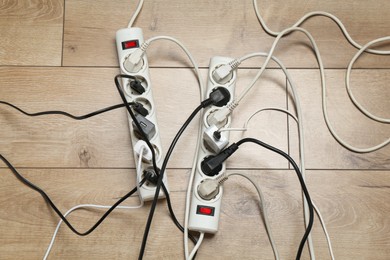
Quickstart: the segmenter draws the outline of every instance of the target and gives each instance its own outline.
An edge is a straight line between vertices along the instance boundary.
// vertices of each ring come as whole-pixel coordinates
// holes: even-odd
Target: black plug
[[[135,117],[139,125],[142,129],[148,140],[151,140],[154,136],[156,133],[156,128],[154,124],[145,117],[140,114],[136,114]],[[133,124],[134,132],[135,133],[137,137],[141,137],[142,138],[143,136],[141,132],[138,128],[134,121],[131,123]]]
[[[130,82],[130,85],[131,89],[132,89],[139,94],[143,94],[145,92],[145,88],[144,87],[141,83],[141,81],[140,81],[136,79],[136,80]]]
[[[217,131],[216,130],[213,134],[214,139],[216,140],[220,140],[221,138],[221,132]]]
[[[132,106],[135,112],[138,112],[136,113],[140,114],[145,117],[149,114],[148,110],[144,108],[144,106],[140,103],[138,102],[134,102],[136,103]]]
[[[157,184],[158,180],[158,176],[153,169],[148,169],[144,171],[144,175],[147,180],[151,183],[155,185]]]
[[[211,156],[207,157],[203,160],[201,164],[201,168],[204,174],[208,176],[212,176],[217,175],[222,168],[222,163],[229,157],[238,149],[238,144],[234,143],[228,147],[215,156]]]
[[[202,102],[202,106],[205,107],[209,106],[210,105],[214,105],[220,107],[225,106],[230,100],[230,93],[226,88],[222,87],[217,87],[217,88],[213,90],[210,94],[209,98],[203,101]]]

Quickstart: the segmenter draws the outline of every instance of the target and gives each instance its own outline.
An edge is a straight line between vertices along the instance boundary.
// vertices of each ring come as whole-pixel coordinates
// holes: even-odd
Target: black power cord
[[[119,74],[115,76],[114,81],[119,94],[122,100],[122,101],[131,117],[135,125],[140,133],[142,138],[146,143],[150,150],[152,154],[152,160],[153,168],[156,174],[160,174],[156,163],[155,157],[156,159],[155,151],[147,136],[143,130],[143,129],[136,118],[135,115],[131,109],[131,108],[127,101],[123,90],[120,81],[120,79],[124,78],[133,80],[137,80],[136,76],[132,76],[124,74]]]
[[[198,106],[178,132],[171,145],[168,153],[164,160],[162,169],[161,171],[157,168],[154,150],[146,135],[136,119],[134,114],[129,105],[137,105],[137,103],[131,102],[127,102],[118,79],[121,78],[136,79],[135,77],[127,75],[117,75],[115,78],[115,83],[124,104],[120,104],[108,107],[80,116],[76,116],[66,112],[56,110],[33,113],[29,113],[10,103],[4,101],[0,101],[0,104],[5,104],[17,110],[25,115],[33,117],[47,115],[61,115],[69,117],[76,120],[83,120],[97,115],[106,112],[125,106],[142,136],[152,152],[153,163],[153,167],[158,177],[155,195],[144,235],[143,243],[141,249],[140,258],[142,258],[145,248],[149,230],[157,202],[160,189],[162,187],[166,196],[168,208],[172,219],[176,226],[184,233],[184,229],[178,221],[173,211],[169,194],[162,180],[170,156],[178,140],[185,129],[199,111],[203,108],[213,104],[228,102],[230,97],[227,97],[222,91],[215,91],[211,93],[210,98],[204,101]],[[40,193],[45,200],[72,231],[78,235],[85,236],[94,231],[115,208],[134,193],[137,189],[136,187],[131,191],[115,203],[98,221],[98,222],[85,232],[80,232],[76,230],[62,214],[49,197],[43,190],[23,177],[9,161],[5,157],[0,154],[0,159],[5,163],[19,180],[29,187]],[[146,176],[140,183],[141,187],[147,179],[151,178],[151,176]],[[197,240],[189,233],[189,238],[196,244]]]
[[[254,143],[285,157],[292,165],[296,173],[300,183],[303,192],[309,207],[309,222],[306,229],[299,246],[296,257],[296,260],[300,260],[304,246],[311,231],[313,225],[314,219],[314,210],[313,205],[311,199],[300,170],[298,166],[292,158],[286,153],[270,145],[253,138],[245,138],[235,143],[234,143],[216,155],[205,159],[202,163],[202,171],[206,173],[211,173],[218,167],[238,149],[240,145],[244,144],[249,142]]]
[[[47,194],[39,187],[28,180],[16,170],[16,169],[4,156],[0,154],[0,158],[14,174],[20,181],[32,189],[38,192],[62,220],[74,233],[80,236],[85,236],[89,234],[95,230],[105,219],[115,208],[132,195],[137,191],[137,187],[134,188],[124,196],[121,198],[107,210],[104,214],[91,228],[84,232],[80,232],[73,227],[73,226],[66,218],[56,206]],[[140,182],[141,187],[147,179],[146,175]]]
[[[32,117],[48,115],[61,115],[66,116],[75,120],[82,120],[107,112],[119,108],[124,107],[127,105],[134,107],[140,104],[133,102],[128,102],[119,104],[112,106],[107,107],[84,115],[78,116],[68,113],[68,112],[56,110],[44,111],[34,113],[30,113],[12,104],[5,101],[0,100],[0,104],[3,104],[13,108],[25,115]],[[83,234],[74,229],[70,223],[69,223],[50,199],[39,187],[33,184],[26,179],[19,173],[17,171],[7,159],[0,154],[0,159],[2,159],[18,178],[20,180],[25,184],[37,191],[40,192],[45,199],[53,209],[73,232],[79,235],[83,235],[84,236],[89,234],[109,215],[111,211],[119,205],[119,204],[125,200],[122,200],[118,203],[114,204],[112,208],[99,220],[99,223],[95,224],[91,229]],[[184,233],[184,228],[180,224],[175,215],[172,207],[169,195],[165,186],[163,186],[163,191],[164,189],[166,195],[168,208],[173,221],[178,228]],[[126,199],[136,191],[135,187],[129,194],[125,195]],[[196,239],[191,235],[188,237],[196,244]],[[147,178],[141,182],[140,186],[141,185],[151,176],[147,176]]]
[[[0,104],[3,104],[13,108],[27,116],[33,117],[49,115],[62,115],[71,118],[75,120],[83,120],[109,111],[123,107],[130,106],[139,111],[142,111],[143,108],[141,104],[136,102],[128,102],[115,105],[111,106],[83,115],[77,116],[64,111],[55,110],[43,111],[34,113],[30,113],[25,111],[17,106],[5,101],[0,100]],[[49,204],[50,206],[54,205],[53,209],[67,225],[73,232],[79,235],[86,235],[90,234],[93,230],[99,226],[104,219],[109,215],[111,211],[117,207],[123,200],[118,204],[114,205],[109,211],[107,215],[103,216],[99,221],[99,223],[95,224],[89,231],[83,234],[74,229],[61,213],[55,206],[52,202],[48,196],[43,195],[45,193],[37,186],[33,184],[23,177],[12,165],[7,159],[0,154],[0,159],[2,159],[7,165],[22,182],[35,190],[41,193]],[[175,215],[172,207],[169,195],[164,185],[163,188],[166,194],[168,208],[173,221],[178,228],[184,233],[184,228],[180,224]],[[194,244],[196,244],[197,240],[190,233],[189,237]],[[127,198],[133,194],[136,190],[136,187],[130,192],[131,194],[125,198]],[[153,176],[146,176],[145,180],[143,180],[141,186],[144,182]]]
[[[139,259],[142,259],[143,257],[147,241],[148,236],[152,221],[155,209],[157,205],[158,196],[160,191],[160,189],[163,184],[163,178],[168,161],[170,157],[177,142],[184,131],[189,124],[196,115],[203,107],[202,105],[199,105],[192,113],[180,129],[173,140],[168,150],[162,165],[159,177],[156,185],[156,189],[155,194],[149,214],[147,222],[144,233],[143,240],[141,246],[139,255]]]
[[[69,117],[75,120],[83,120],[100,114],[126,106],[127,105],[123,103],[107,107],[90,113],[84,115],[78,116],[73,115],[67,112],[55,110],[49,111],[44,111],[40,112],[32,113],[27,112],[16,106],[10,103],[3,101],[0,100],[0,104],[3,104],[11,107],[17,110],[23,114],[32,117],[47,115],[61,115]],[[133,102],[129,102],[128,105],[137,105],[138,103]]]
[[[144,236],[141,247],[140,252],[140,256],[142,260],[142,258],[146,245],[148,235],[154,213],[161,187],[162,187],[166,197],[168,209],[173,222],[177,227],[180,231],[184,232],[184,229],[177,219],[173,210],[169,194],[163,182],[162,182],[166,167],[167,163],[172,152],[174,147],[182,133],[185,130],[186,126],[182,129],[181,133],[179,129],[179,131],[175,138],[172,142],[170,147],[172,151],[168,151],[164,159],[161,170],[158,169],[156,162],[156,158],[154,149],[147,136],[140,125],[133,112],[128,104],[123,90],[120,81],[121,78],[124,78],[133,80],[137,80],[136,77],[124,74],[120,74],[115,77],[114,81],[121,98],[127,109],[135,125],[139,131],[143,140],[144,140],[150,149],[152,153],[152,160],[153,168],[158,178],[156,185],[156,190],[155,194],[149,214],[148,221],[145,228]],[[209,105],[215,100],[215,102],[219,102],[225,97],[222,95],[216,95],[220,92],[216,92],[213,99],[202,102],[203,107],[200,107],[199,112],[200,109]],[[188,236],[195,245],[198,241],[189,233]],[[197,113],[197,111],[188,122],[188,124]]]
[[[194,110],[184,123],[177,133],[170,145],[161,167],[160,174],[156,185],[156,189],[155,194],[149,214],[142,242],[138,259],[140,260],[144,258],[143,257],[145,250],[148,236],[155,210],[157,204],[158,196],[160,189],[163,184],[163,177],[170,157],[175,147],[175,146],[182,134],[193,119],[197,114],[202,109],[211,105],[221,104],[222,103],[226,104],[230,98],[230,94],[220,90],[221,89],[217,89],[211,93],[209,98],[201,102],[201,104],[197,107]]]
[[[62,115],[71,118],[75,120],[82,120],[107,112],[119,108],[128,106],[132,107],[139,112],[142,112],[144,108],[143,108],[141,104],[136,102],[128,102],[119,104],[112,106],[107,107],[84,115],[77,116],[64,111],[55,110],[43,111],[34,113],[30,113],[25,111],[17,106],[5,101],[0,100],[0,104],[4,104],[17,110],[23,114],[27,116],[33,117],[49,115]],[[89,230],[86,234],[82,234],[73,228],[67,220],[61,217],[62,214],[60,212],[51,201],[49,197],[42,195],[44,198],[48,198],[47,202],[48,202],[50,206],[54,205],[53,209],[54,209],[61,218],[67,225],[72,231],[79,235],[86,235],[92,232],[110,213],[118,204],[114,205],[112,209],[110,209],[107,215],[103,216],[95,226]],[[20,180],[31,188],[34,187],[34,190],[38,191],[42,194],[44,194],[43,190],[38,187],[30,182],[21,175],[16,170],[7,159],[0,154],[1,158],[16,175]],[[184,228],[180,224],[175,215],[172,207],[169,195],[165,186],[162,187],[164,191],[167,199],[167,204],[172,220],[177,227],[184,233]],[[189,234],[189,237],[195,245],[197,241],[193,235]],[[147,178],[143,181],[141,185],[148,179],[149,179],[153,176],[146,176]],[[134,188],[129,196],[135,192],[136,188]],[[155,160],[155,157],[152,158]]]
[[[95,230],[115,208],[137,191],[137,187],[134,188],[123,197],[116,202],[111,208],[107,210],[103,216],[88,230],[85,232],[81,232],[77,231],[63,215],[50,198],[43,190],[36,185],[32,183],[20,174],[16,169],[4,156],[0,154],[0,158],[8,167],[20,181],[29,187],[38,192],[39,192],[44,199],[70,229],[76,234],[80,236],[85,236],[89,234]],[[76,120],[82,120],[125,106],[135,105],[138,103],[131,102],[124,104],[119,104],[111,106],[80,116],[76,116],[66,112],[57,110],[37,112],[38,113],[29,113],[14,105],[10,103],[4,101],[0,101],[0,103],[11,107],[17,110],[25,115],[33,117],[37,116],[50,115],[61,115],[69,117]],[[142,186],[149,176],[144,176],[146,177],[140,181],[140,186]]]
[[[296,260],[300,260],[302,252],[307,239],[311,231],[313,225],[314,219],[314,209],[310,196],[299,168],[295,161],[286,153],[270,145],[253,138],[244,138],[236,143],[238,147],[239,146],[244,143],[251,142],[261,146],[278,154],[286,158],[292,165],[296,173],[299,180],[300,184],[308,205],[309,209],[309,222],[306,228],[304,235],[301,240],[297,253],[296,258]]]

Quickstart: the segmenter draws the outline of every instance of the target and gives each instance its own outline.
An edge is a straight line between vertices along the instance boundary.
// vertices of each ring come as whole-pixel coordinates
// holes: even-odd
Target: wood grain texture
[[[61,65],[62,53],[63,21],[63,8],[64,0],[27,1],[19,0],[10,0],[12,1],[2,0],[0,4],[0,65],[30,65],[57,66]]]
[[[326,126],[322,113],[320,78],[318,71],[308,70],[291,70],[291,74],[298,89],[302,107],[305,131],[306,153],[306,163],[308,168],[323,169],[388,169],[390,165],[390,150],[389,146],[374,152],[366,154],[360,154],[349,151],[338,143],[333,137]],[[379,123],[368,118],[359,111],[351,102],[346,92],[344,83],[345,71],[341,70],[326,70],[327,84],[327,103],[329,119],[338,135],[349,144],[356,147],[363,148],[374,146],[388,139],[390,135],[390,125]],[[389,70],[359,70],[352,72],[351,87],[356,97],[367,109],[376,115],[389,118],[390,104],[389,100],[390,92],[387,86],[390,74]],[[296,126],[295,122],[291,122],[290,132],[291,152],[297,158],[298,148]],[[290,100],[290,108],[293,105]]]
[[[252,52],[269,50],[274,40],[260,26],[253,10],[252,1],[224,0],[210,1],[204,0],[190,1],[172,0],[168,2],[163,0],[153,0],[144,2],[144,7],[135,24],[144,30],[145,39],[159,35],[175,36],[187,46],[201,66],[208,66],[209,58],[216,55],[239,57]],[[66,4],[65,40],[64,45],[64,66],[117,66],[117,57],[114,43],[116,30],[127,26],[137,1],[120,1],[90,0],[86,1],[68,0]],[[268,26],[277,32],[288,27],[308,12],[320,10],[329,12],[340,18],[353,38],[360,44],[364,44],[376,38],[387,36],[389,32],[390,16],[390,1],[379,1],[371,2],[350,0],[344,1],[323,1],[309,0],[304,3],[297,1],[281,1],[259,0],[258,4]],[[327,68],[345,68],[357,50],[347,42],[336,24],[326,17],[316,17],[306,22],[303,27],[310,31],[318,44]],[[300,33],[296,33],[281,41],[275,55],[283,60],[288,67],[317,68],[315,57],[311,54],[307,38]],[[151,67],[171,66],[178,67],[189,66],[188,62],[178,48],[170,42],[153,43],[148,52]],[[376,55],[368,55],[369,58],[360,60],[357,65],[361,67],[389,68],[390,62],[388,58]],[[247,61],[242,66],[260,66],[257,61]],[[388,49],[389,45],[383,44],[381,48]]]
[[[1,105],[0,121],[3,126],[0,134],[1,152],[18,167],[112,167],[116,168],[135,167],[128,132],[128,125],[125,110],[115,111],[82,121],[76,121],[60,116],[48,116],[37,118],[29,118],[10,108]],[[63,110],[76,115],[82,115],[121,102],[112,79],[118,71],[114,68],[1,68],[0,73],[0,84],[5,87],[0,89],[0,95],[3,100],[14,104],[29,112],[35,112],[49,110]],[[188,69],[151,69],[151,76],[163,146],[166,149],[182,124],[199,102],[198,87],[193,73]],[[256,86],[252,95],[245,100],[245,104],[235,112],[239,117],[234,119],[232,127],[242,127],[247,118],[257,109],[266,106],[286,107],[285,78],[279,70],[273,70],[266,73],[262,82]],[[287,118],[283,115],[262,114],[255,117],[250,124],[250,129],[246,135],[257,137],[287,151]],[[244,146],[229,162],[229,167],[260,168],[288,168],[286,160],[255,146]],[[184,134],[176,149],[169,166],[176,168],[191,168],[193,155],[195,148],[197,127],[195,121]],[[240,70],[237,91],[241,91],[252,79],[257,70]],[[232,133],[232,141],[242,138],[242,133]],[[247,154],[254,154],[258,156],[245,160]],[[205,79],[207,70],[202,70]],[[179,107],[181,113],[175,113]],[[262,158],[260,164],[257,158]]]
[[[30,112],[61,110],[80,115],[121,102],[112,80],[118,72],[114,38],[116,30],[126,26],[138,1],[124,0],[28,0],[0,0],[0,100],[8,101]],[[302,103],[306,146],[307,185],[311,195],[323,215],[331,237],[336,259],[363,259],[388,260],[390,253],[390,203],[390,147],[365,155],[349,152],[334,140],[327,129],[322,115],[320,81],[316,62],[305,37],[297,32],[282,40],[275,54],[289,67]],[[6,157],[30,180],[44,189],[63,212],[76,204],[85,203],[112,204],[135,185],[134,164],[125,109],[121,109],[83,121],[76,121],[60,116],[29,118],[8,107],[0,105],[0,153]],[[143,29],[146,39],[158,35],[169,35],[177,38],[185,44],[202,67],[201,74],[205,83],[209,58],[215,55],[237,57],[256,51],[268,51],[274,39],[261,28],[255,16],[251,0],[181,1],[146,0],[144,7],[135,24]],[[284,159],[254,145],[243,145],[227,162],[228,172],[246,172],[262,187],[274,237],[282,259],[294,259],[303,232],[302,200],[296,176]],[[0,162],[0,259],[42,259],[58,219],[39,194],[20,183],[4,164]],[[350,143],[360,147],[376,144],[390,136],[390,126],[368,120],[352,105],[345,91],[344,81],[345,69],[356,50],[347,43],[337,26],[327,18],[317,16],[304,24],[317,41],[326,67],[329,118],[338,133]],[[248,181],[232,176],[226,183],[219,230],[214,236],[207,235],[198,255],[199,259],[274,259],[261,219],[255,191]],[[166,42],[152,43],[148,50],[151,78],[164,151],[168,147],[177,130],[199,102],[198,86],[189,61],[174,44]],[[307,12],[318,10],[330,12],[340,18],[356,41],[363,44],[375,38],[388,35],[390,22],[390,1],[305,1],[259,0],[258,4],[269,27],[275,30],[285,29]],[[117,210],[90,236],[78,237],[62,226],[49,259],[137,259],[150,202],[144,208],[132,211]],[[374,114],[389,118],[390,105],[389,101],[390,59],[384,56],[364,54],[358,61],[352,74],[352,88],[357,99]],[[279,68],[266,71],[260,81],[233,114],[232,127],[242,127],[247,118],[257,109],[271,106],[294,110],[285,77]],[[266,111],[254,117],[247,132],[231,132],[231,140],[236,141],[244,137],[256,137],[289,153],[298,160],[297,128],[285,115]],[[183,222],[186,187],[195,147],[197,124],[193,122],[183,136],[171,158],[167,171],[173,206],[178,219]],[[183,259],[182,235],[170,220],[164,201],[159,201],[144,259]],[[250,83],[263,60],[254,59],[245,62],[238,71],[237,94]],[[69,217],[78,229],[86,230],[103,214],[102,210],[79,210]],[[313,235],[317,259],[330,259],[324,235],[316,218]],[[126,204],[133,205],[139,202],[133,195]],[[301,259],[310,259],[306,249]],[[389,43],[378,47],[389,50]]]
[[[386,216],[390,209],[388,203],[384,203],[389,198],[390,175],[389,171],[308,171],[308,185],[314,201],[320,207],[334,245],[335,254],[338,259],[386,259],[390,253],[388,246],[390,222]],[[1,259],[37,259],[42,256],[58,219],[50,210],[37,193],[22,186],[8,170],[2,169],[0,175],[2,186],[0,190],[1,198],[0,226],[2,235],[0,239]],[[214,236],[207,236],[198,254],[199,259],[207,259],[209,255],[218,253],[214,259],[259,259],[273,259],[272,252],[259,216],[256,193],[246,180],[232,176],[226,183],[219,232]],[[23,169],[22,174],[45,189],[62,211],[79,203],[112,203],[134,185],[133,170],[84,169],[80,170],[52,169]],[[52,252],[51,259],[133,259],[137,256],[148,206],[142,209],[132,211],[118,210],[100,227],[88,237],[78,237],[64,227],[61,230]],[[266,171],[245,171],[257,181],[263,190],[271,226],[282,259],[292,259],[303,234],[301,210],[301,199],[297,180],[294,172],[290,171],[264,170]],[[164,203],[159,203],[151,232],[145,258],[150,259],[180,259],[182,255],[182,235],[171,223]],[[174,208],[180,221],[182,221],[186,181],[188,176],[188,170],[171,170],[168,177],[171,181],[171,195]],[[103,212],[99,210],[86,211],[80,210],[69,218],[78,228],[83,230],[89,227]],[[328,259],[327,249],[322,231],[316,218],[313,236],[318,259]],[[136,204],[135,199],[126,204]],[[303,259],[308,259],[306,250]]]

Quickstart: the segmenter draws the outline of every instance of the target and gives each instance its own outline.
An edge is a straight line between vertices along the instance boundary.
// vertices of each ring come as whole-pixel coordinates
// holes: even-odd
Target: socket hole
[[[146,168],[143,172],[142,177],[141,179],[145,178],[146,174],[149,173],[155,174],[155,172],[153,166],[150,166]],[[155,188],[157,186],[154,183],[148,180],[146,180],[144,184],[144,186],[151,188]],[[155,175],[154,178],[157,178],[157,175]]]
[[[233,72],[232,72],[224,78],[219,81],[216,80],[213,75],[215,70],[222,66],[224,64],[220,64],[214,67],[216,68],[211,72],[211,78],[212,78],[214,82],[224,85],[230,82],[233,78]]]
[[[124,89],[125,91],[128,96],[140,96],[141,94],[131,88],[130,83],[133,80],[127,80]],[[143,94],[148,92],[149,88],[149,85],[147,81],[144,77],[140,76],[136,76],[136,78],[139,82],[140,80],[141,85],[144,87],[145,91]]]
[[[156,162],[160,160],[161,154],[159,149],[156,145],[152,143],[152,147],[154,148],[156,158]]]
[[[206,114],[206,122],[205,122],[208,128],[211,125],[210,120],[214,112],[215,113],[219,109],[212,109],[214,110],[209,110]],[[221,128],[227,125],[228,124],[228,120],[227,118],[221,122],[215,125],[219,128]]]
[[[207,143],[207,142],[203,140],[203,145],[206,150],[211,153],[215,153],[213,151]]]
[[[144,63],[145,65],[144,56],[137,65],[132,69],[129,68],[127,61],[131,54],[127,56],[126,56],[123,63],[123,69],[130,74],[134,74],[137,73],[145,68]]]
[[[155,153],[156,161],[157,162],[161,159],[161,155],[160,150],[156,145],[152,143],[152,147],[153,147]],[[147,160],[143,158],[142,160],[145,164],[146,163],[150,164],[151,162],[152,161],[147,161]],[[135,133],[137,138],[141,139],[137,133]]]
[[[210,94],[210,95],[214,93],[212,92],[218,91],[224,95],[226,97],[213,105],[219,107],[226,106],[228,102],[229,102],[231,98],[231,94],[230,94],[229,90],[224,87],[218,86],[220,87],[213,88]]]
[[[148,111],[149,115],[152,113],[152,106],[151,102],[148,99],[140,97],[138,98],[136,98],[135,101],[143,105],[144,108]]]
[[[203,173],[204,174],[211,177],[219,174],[223,167],[222,164],[220,165],[211,172],[207,172],[204,167],[205,167],[205,162],[210,159],[211,159],[216,156],[211,155],[206,157],[202,160],[201,165],[201,169]]]

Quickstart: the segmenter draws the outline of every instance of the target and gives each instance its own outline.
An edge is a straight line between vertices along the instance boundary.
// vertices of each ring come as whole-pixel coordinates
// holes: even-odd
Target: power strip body
[[[144,41],[142,29],[134,27],[117,30],[116,35],[116,41],[120,70],[122,74],[134,76],[140,81],[145,91],[144,93],[140,94],[133,90],[130,86],[131,79],[121,79],[127,102],[136,102],[140,103],[148,110],[148,114],[144,120],[154,124],[155,130],[149,140],[153,146],[156,154],[156,164],[160,169],[163,161],[162,150],[159,128],[157,123],[156,110],[153,98],[151,81],[150,79],[148,62],[145,54],[140,63],[133,71],[126,70],[125,62],[134,51],[142,45]],[[137,143],[140,139],[139,135],[136,130],[132,118],[128,115],[129,126],[130,130],[130,135],[133,146],[136,168],[139,160],[135,149]],[[155,186],[147,181],[140,189],[140,194],[145,201],[151,200],[154,198],[155,190]],[[141,173],[136,175],[143,175],[144,171],[154,168],[151,161],[142,160]],[[167,189],[168,190],[167,174],[164,174],[163,182]],[[161,189],[159,194],[159,198],[166,197]],[[137,180],[141,180],[143,176],[137,176]]]
[[[218,152],[205,145],[203,138],[202,143],[197,157],[198,163],[194,178],[189,219],[189,230],[215,234],[218,230],[220,210],[223,192],[223,188],[221,185],[219,188],[218,194],[210,200],[206,200],[201,198],[198,193],[198,188],[201,182],[209,178],[214,179],[221,175],[226,169],[225,163],[223,163],[222,168],[218,174],[210,177],[204,174],[201,168],[201,163],[206,157],[214,155]],[[211,58],[209,68],[206,97],[216,88],[221,87],[228,89],[230,96],[229,105],[232,101],[234,96],[236,77],[236,71],[232,72],[228,79],[220,83],[215,81],[212,75],[213,71],[222,64],[226,64],[233,60],[232,58],[218,56]],[[206,134],[211,127],[208,119],[210,114],[224,107],[211,106],[204,112],[203,121],[202,133]],[[221,139],[229,140],[229,131],[223,131],[221,134]],[[231,116],[229,116],[223,125],[217,127],[228,127],[231,123]]]

